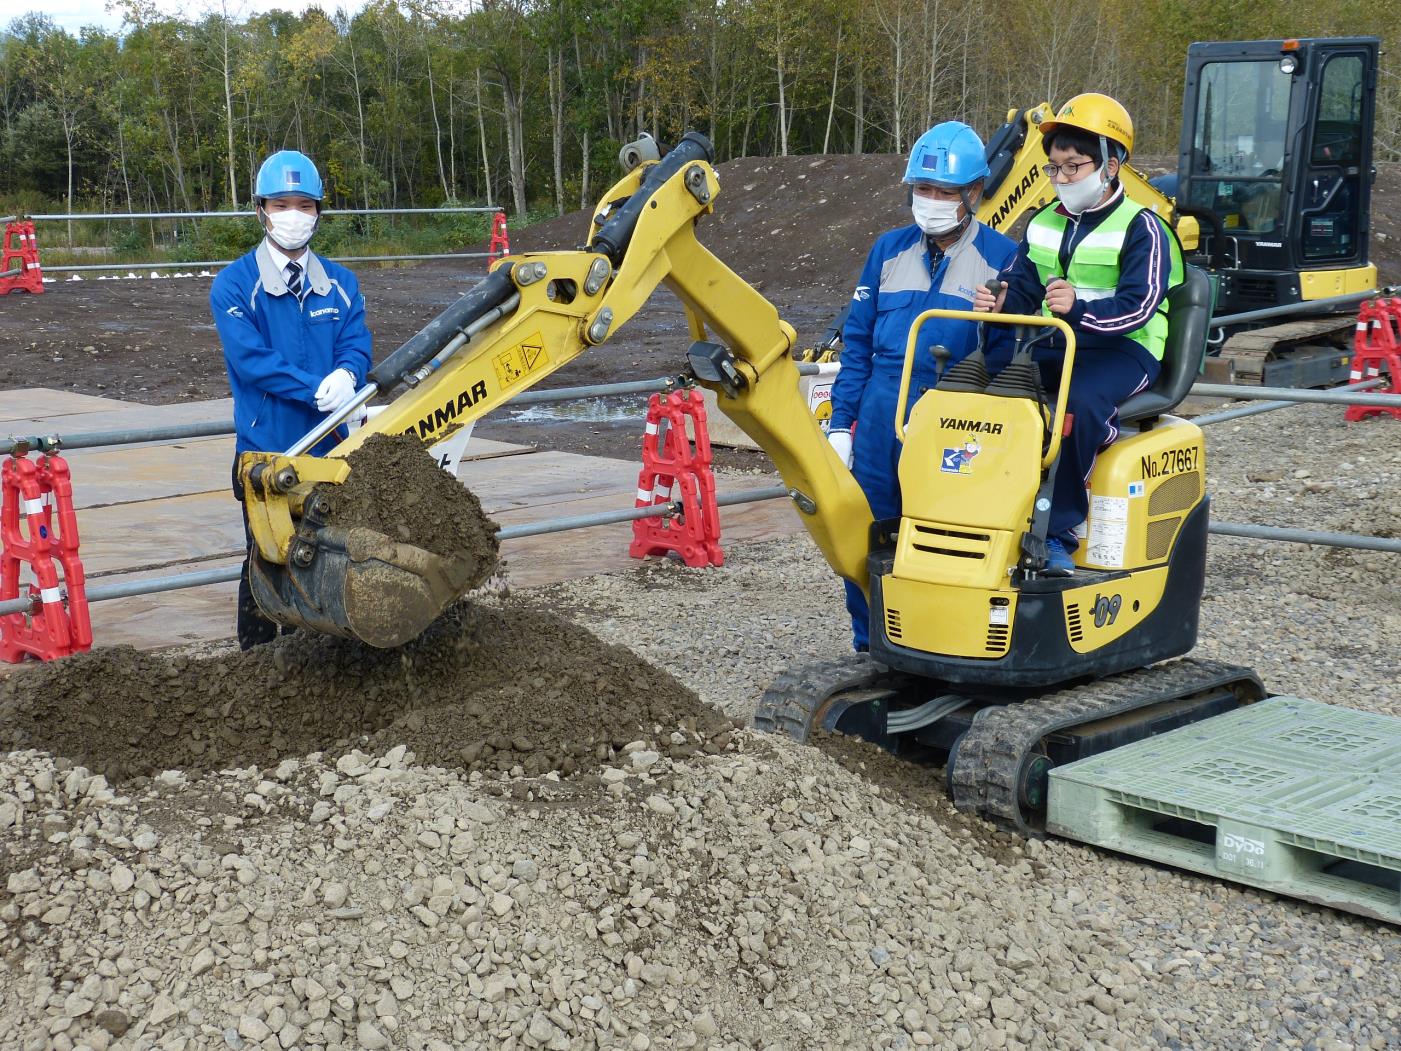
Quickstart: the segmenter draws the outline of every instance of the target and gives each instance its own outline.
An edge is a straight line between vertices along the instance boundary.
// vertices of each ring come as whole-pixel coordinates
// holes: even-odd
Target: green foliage
[[[728,0],[700,6],[675,0],[499,0],[471,5],[373,0],[354,16],[279,11],[231,19],[215,13],[168,15],[146,0],[121,0],[126,19],[121,34],[63,32],[41,14],[24,15],[0,32],[0,197],[56,209],[72,193],[75,206],[105,210],[194,210],[247,207],[257,164],[275,148],[301,148],[318,160],[332,207],[426,207],[448,202],[506,205],[513,214],[554,206],[556,171],[565,208],[595,197],[613,178],[618,147],[644,129],[668,143],[690,126],[710,134],[721,161],[744,154],[901,151],[937,119],[963,118],[987,134],[1002,122],[1007,110],[1097,89],[1117,94],[1136,117],[1140,154],[1176,151],[1185,49],[1192,40],[1380,33],[1384,50],[1377,94],[1378,157],[1401,157],[1401,25],[1391,0],[1341,0],[1307,5],[1291,0],[1142,0],[1138,3],[1009,0],[990,18],[985,7],[938,0]],[[327,222],[320,235],[322,248],[360,254],[371,244],[414,250],[485,243],[484,216]],[[225,258],[258,236],[253,224],[224,219],[142,230],[142,244],[189,257]],[[133,231],[112,228],[107,240],[135,250]]]

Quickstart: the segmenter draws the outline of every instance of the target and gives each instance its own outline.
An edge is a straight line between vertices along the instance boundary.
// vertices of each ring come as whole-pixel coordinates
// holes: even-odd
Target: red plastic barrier
[[[1354,338],[1354,356],[1350,372],[1351,382],[1380,377],[1384,368],[1390,380],[1387,386],[1375,389],[1377,393],[1401,393],[1401,297],[1366,300],[1360,308]],[[1356,422],[1374,415],[1388,414],[1401,420],[1401,408],[1351,405],[1345,410],[1345,421]]]
[[[646,507],[680,500],[683,509],[678,516],[638,519],[633,522],[634,539],[628,551],[635,559],[675,551],[689,567],[722,566],[724,558],[720,543],[720,523],[704,402],[700,392],[692,390],[651,396],[642,448],[643,469],[640,473],[635,507]],[[694,445],[686,427],[690,419]]]
[[[42,276],[33,221],[15,221],[7,224],[0,249],[0,274],[16,269],[20,273],[7,277],[0,277],[0,296],[15,291],[22,291],[34,294],[43,294]]]
[[[488,248],[488,252],[493,260],[502,255],[510,254],[509,238],[505,212],[499,211],[493,215],[493,226]]]
[[[29,610],[0,616],[0,660],[16,664],[27,654],[44,661],[88,650],[93,642],[82,564],[78,555],[79,537],[68,465],[60,456],[40,456],[36,462],[22,455],[7,458],[0,471],[0,601],[25,597],[31,602]],[[21,583],[22,569],[27,566],[36,582]]]

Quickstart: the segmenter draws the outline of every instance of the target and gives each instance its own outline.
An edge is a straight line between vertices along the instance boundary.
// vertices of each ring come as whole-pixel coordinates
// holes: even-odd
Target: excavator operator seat
[[[1120,423],[1148,420],[1169,412],[1183,400],[1198,376],[1206,349],[1210,317],[1214,305],[1211,282],[1204,270],[1188,265],[1185,269],[1183,282],[1168,292],[1169,322],[1160,374],[1148,389],[1132,397],[1119,408]]]

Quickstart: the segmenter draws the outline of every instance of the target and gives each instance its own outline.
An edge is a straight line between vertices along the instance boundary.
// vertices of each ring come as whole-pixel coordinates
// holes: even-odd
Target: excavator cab
[[[1191,44],[1188,56],[1176,194],[1177,212],[1199,220],[1202,231],[1195,260],[1220,275],[1218,312],[1227,314],[1365,291],[1376,287],[1377,271],[1368,258],[1373,129],[1379,40],[1371,37]]]

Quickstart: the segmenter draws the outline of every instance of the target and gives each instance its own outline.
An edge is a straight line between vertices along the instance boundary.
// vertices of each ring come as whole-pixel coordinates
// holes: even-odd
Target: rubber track
[[[1163,701],[1184,697],[1244,680],[1263,697],[1253,670],[1220,662],[1188,658],[1126,673],[1093,683],[1012,704],[984,708],[976,714],[968,731],[959,740],[950,782],[956,808],[977,813],[1001,827],[1025,836],[1038,836],[1044,832],[1024,820],[1018,800],[1018,781],[1023,762],[1043,738],[1057,731],[1125,713]]]
[[[853,653],[843,658],[793,667],[778,676],[764,693],[755,711],[753,726],[761,731],[786,734],[800,742],[806,742],[814,726],[814,720],[820,708],[832,697],[846,690],[868,687],[890,673],[888,668],[872,660],[868,654]]]

